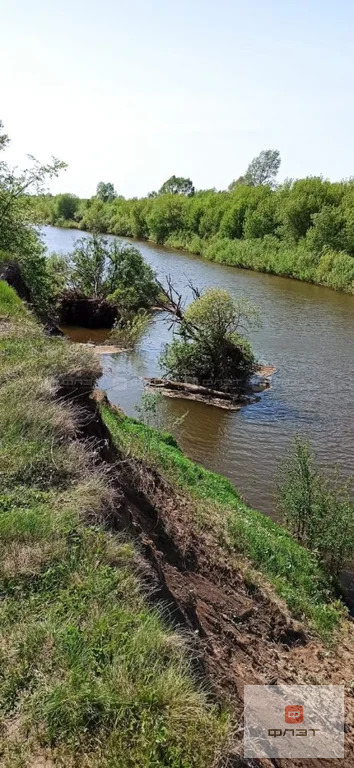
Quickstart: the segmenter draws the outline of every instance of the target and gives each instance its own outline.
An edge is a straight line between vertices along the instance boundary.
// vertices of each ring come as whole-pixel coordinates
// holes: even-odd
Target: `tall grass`
[[[209,260],[224,264],[298,279],[354,294],[354,258],[348,254],[338,252],[328,249],[321,254],[311,251],[306,242],[301,241],[297,244],[288,245],[271,236],[266,236],[262,239],[238,240],[231,240],[227,238],[215,238],[205,242],[200,249],[200,253]]]

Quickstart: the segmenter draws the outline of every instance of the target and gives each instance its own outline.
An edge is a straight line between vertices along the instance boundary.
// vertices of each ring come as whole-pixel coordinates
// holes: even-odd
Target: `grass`
[[[261,239],[231,239],[218,236],[204,240],[196,236],[189,237],[185,235],[168,238],[165,245],[177,248],[182,248],[192,253],[202,256],[208,260],[227,265],[293,278],[349,293],[354,295],[354,257],[344,252],[338,252],[328,248],[321,253],[314,252],[305,240],[293,245],[280,241],[276,237],[268,235]]]
[[[0,280],[0,711],[0,764],[6,768],[24,768],[53,765],[80,768],[203,768],[216,765],[228,732],[227,717],[217,711],[193,677],[186,642],[168,628],[160,611],[153,610],[146,600],[139,576],[137,555],[130,541],[110,533],[103,524],[117,500],[105,474],[95,465],[92,447],[76,441],[83,385],[87,391],[99,374],[97,357],[60,339],[48,339],[11,288]],[[59,386],[68,384],[77,395],[76,405],[56,398]]]
[[[196,503],[196,523],[202,527],[212,526],[221,543],[226,549],[246,557],[253,567],[261,572],[260,582],[265,579],[273,585],[277,594],[285,600],[293,616],[306,621],[325,641],[331,640],[345,614],[344,606],[336,599],[329,579],[320,567],[314,555],[298,544],[287,530],[261,513],[248,507],[242,500],[236,489],[226,478],[211,472],[187,458],[181,451],[172,437],[135,420],[118,414],[106,406],[102,406],[103,417],[118,445],[126,451],[157,467],[174,486],[191,496]]]

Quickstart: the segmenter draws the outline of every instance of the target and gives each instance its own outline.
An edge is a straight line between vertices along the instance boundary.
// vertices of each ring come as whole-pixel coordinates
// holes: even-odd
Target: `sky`
[[[191,177],[196,187],[222,189],[244,172],[250,160],[264,148],[280,149],[282,161],[279,179],[321,174],[333,180],[354,176],[354,1],[350,0],[180,0],[63,0],[55,4],[45,0],[0,0],[0,116],[12,140],[6,156],[11,164],[24,165],[27,152],[46,162],[52,154],[68,162],[68,169],[50,185],[53,193],[70,191],[84,198],[94,194],[98,181],[112,181],[119,195],[140,196],[159,187],[172,174]]]

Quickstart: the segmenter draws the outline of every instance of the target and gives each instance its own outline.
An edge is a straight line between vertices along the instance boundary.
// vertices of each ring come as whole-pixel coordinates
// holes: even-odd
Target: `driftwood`
[[[166,397],[187,400],[193,400],[216,406],[225,409],[234,411],[239,410],[244,405],[254,401],[257,398],[238,394],[232,394],[193,384],[169,380],[165,380],[156,378],[144,379],[148,387],[159,391]]]
[[[247,389],[240,392],[230,393],[191,383],[157,378],[146,378],[144,380],[148,388],[159,391],[163,395],[170,398],[198,401],[228,410],[235,411],[239,410],[243,406],[255,402],[260,399],[254,394],[270,387],[270,378],[276,370],[271,366],[263,366],[258,369],[255,379],[248,385]]]

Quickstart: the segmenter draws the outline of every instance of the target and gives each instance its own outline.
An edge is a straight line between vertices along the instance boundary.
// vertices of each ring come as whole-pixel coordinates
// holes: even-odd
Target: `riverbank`
[[[330,584],[310,553],[300,546],[284,528],[264,515],[247,506],[234,486],[225,478],[208,470],[190,460],[182,453],[173,437],[128,417],[104,404],[102,408],[103,418],[118,446],[128,454],[135,456],[164,474],[166,478],[175,488],[188,493],[197,501],[197,520],[201,527],[213,528],[216,535],[227,551],[248,557],[251,567],[262,572],[273,586],[280,597],[285,599],[292,614],[298,619],[306,617],[312,627],[325,638],[329,638],[341,620],[341,608],[333,596],[328,600],[331,590]]]
[[[40,197],[30,201],[36,212],[43,221],[67,228],[71,226],[83,231],[100,232],[139,240],[184,250],[215,262],[291,278],[354,294],[353,180],[332,183],[321,177],[309,177],[304,179],[286,181],[283,185],[272,188],[266,184],[250,185],[241,180],[228,190],[203,190],[172,194],[163,189],[144,198],[125,199],[119,195],[106,203],[97,196],[85,201],[70,195],[47,198]]]
[[[164,244],[177,249],[182,249],[211,261],[221,264],[286,277],[345,292],[354,295],[354,257],[347,254],[328,250],[320,254],[315,254],[303,243],[289,245],[283,243],[275,238],[270,238],[247,240],[233,240],[226,238],[213,238],[209,240],[183,239],[177,236],[169,237]]]
[[[122,493],[109,467],[109,436],[88,396],[101,371],[97,354],[61,339],[48,338],[10,287],[0,280],[0,464],[0,581],[1,585],[0,628],[1,661],[0,698],[1,717],[0,762],[6,768],[40,765],[94,768],[143,768],[148,765],[211,766],[217,753],[224,753],[227,721],[193,677],[187,644],[166,623],[147,600],[146,582],[148,571],[130,538],[117,534],[114,520],[126,509]]]
[[[316,253],[303,241],[296,243],[285,243],[275,237],[258,238],[243,240],[217,237],[205,238],[174,233],[170,235],[164,240],[155,239],[150,235],[146,242],[190,253],[215,263],[293,279],[332,289],[354,295],[354,257],[344,252],[337,252],[331,249],[326,249],[321,253]],[[121,230],[115,226],[111,228],[105,224],[100,231],[101,235],[109,234],[134,239],[138,243],[143,242],[141,238],[135,238],[133,233],[125,228]],[[56,227],[67,229],[76,229],[79,237],[81,231],[88,231],[86,222],[83,226],[75,221],[55,222]]]
[[[0,753],[3,767],[42,764],[95,768],[142,768],[149,764],[194,768],[223,764],[228,754],[240,754],[244,682],[263,683],[275,678],[281,682],[312,681],[316,669],[316,682],[344,682],[349,690],[354,674],[350,624],[313,557],[280,526],[245,505],[230,482],[187,459],[172,438],[127,417],[101,401],[102,420],[91,392],[100,373],[98,356],[85,347],[47,336],[7,284],[0,281],[0,350],[2,362],[0,379],[1,475],[0,512],[1,646],[4,650],[0,698],[3,714]],[[353,758],[352,699],[348,694],[347,756]],[[191,642],[183,641],[172,625],[184,630]],[[316,637],[315,630],[331,645],[326,647]],[[152,606],[163,601],[163,615]]]

